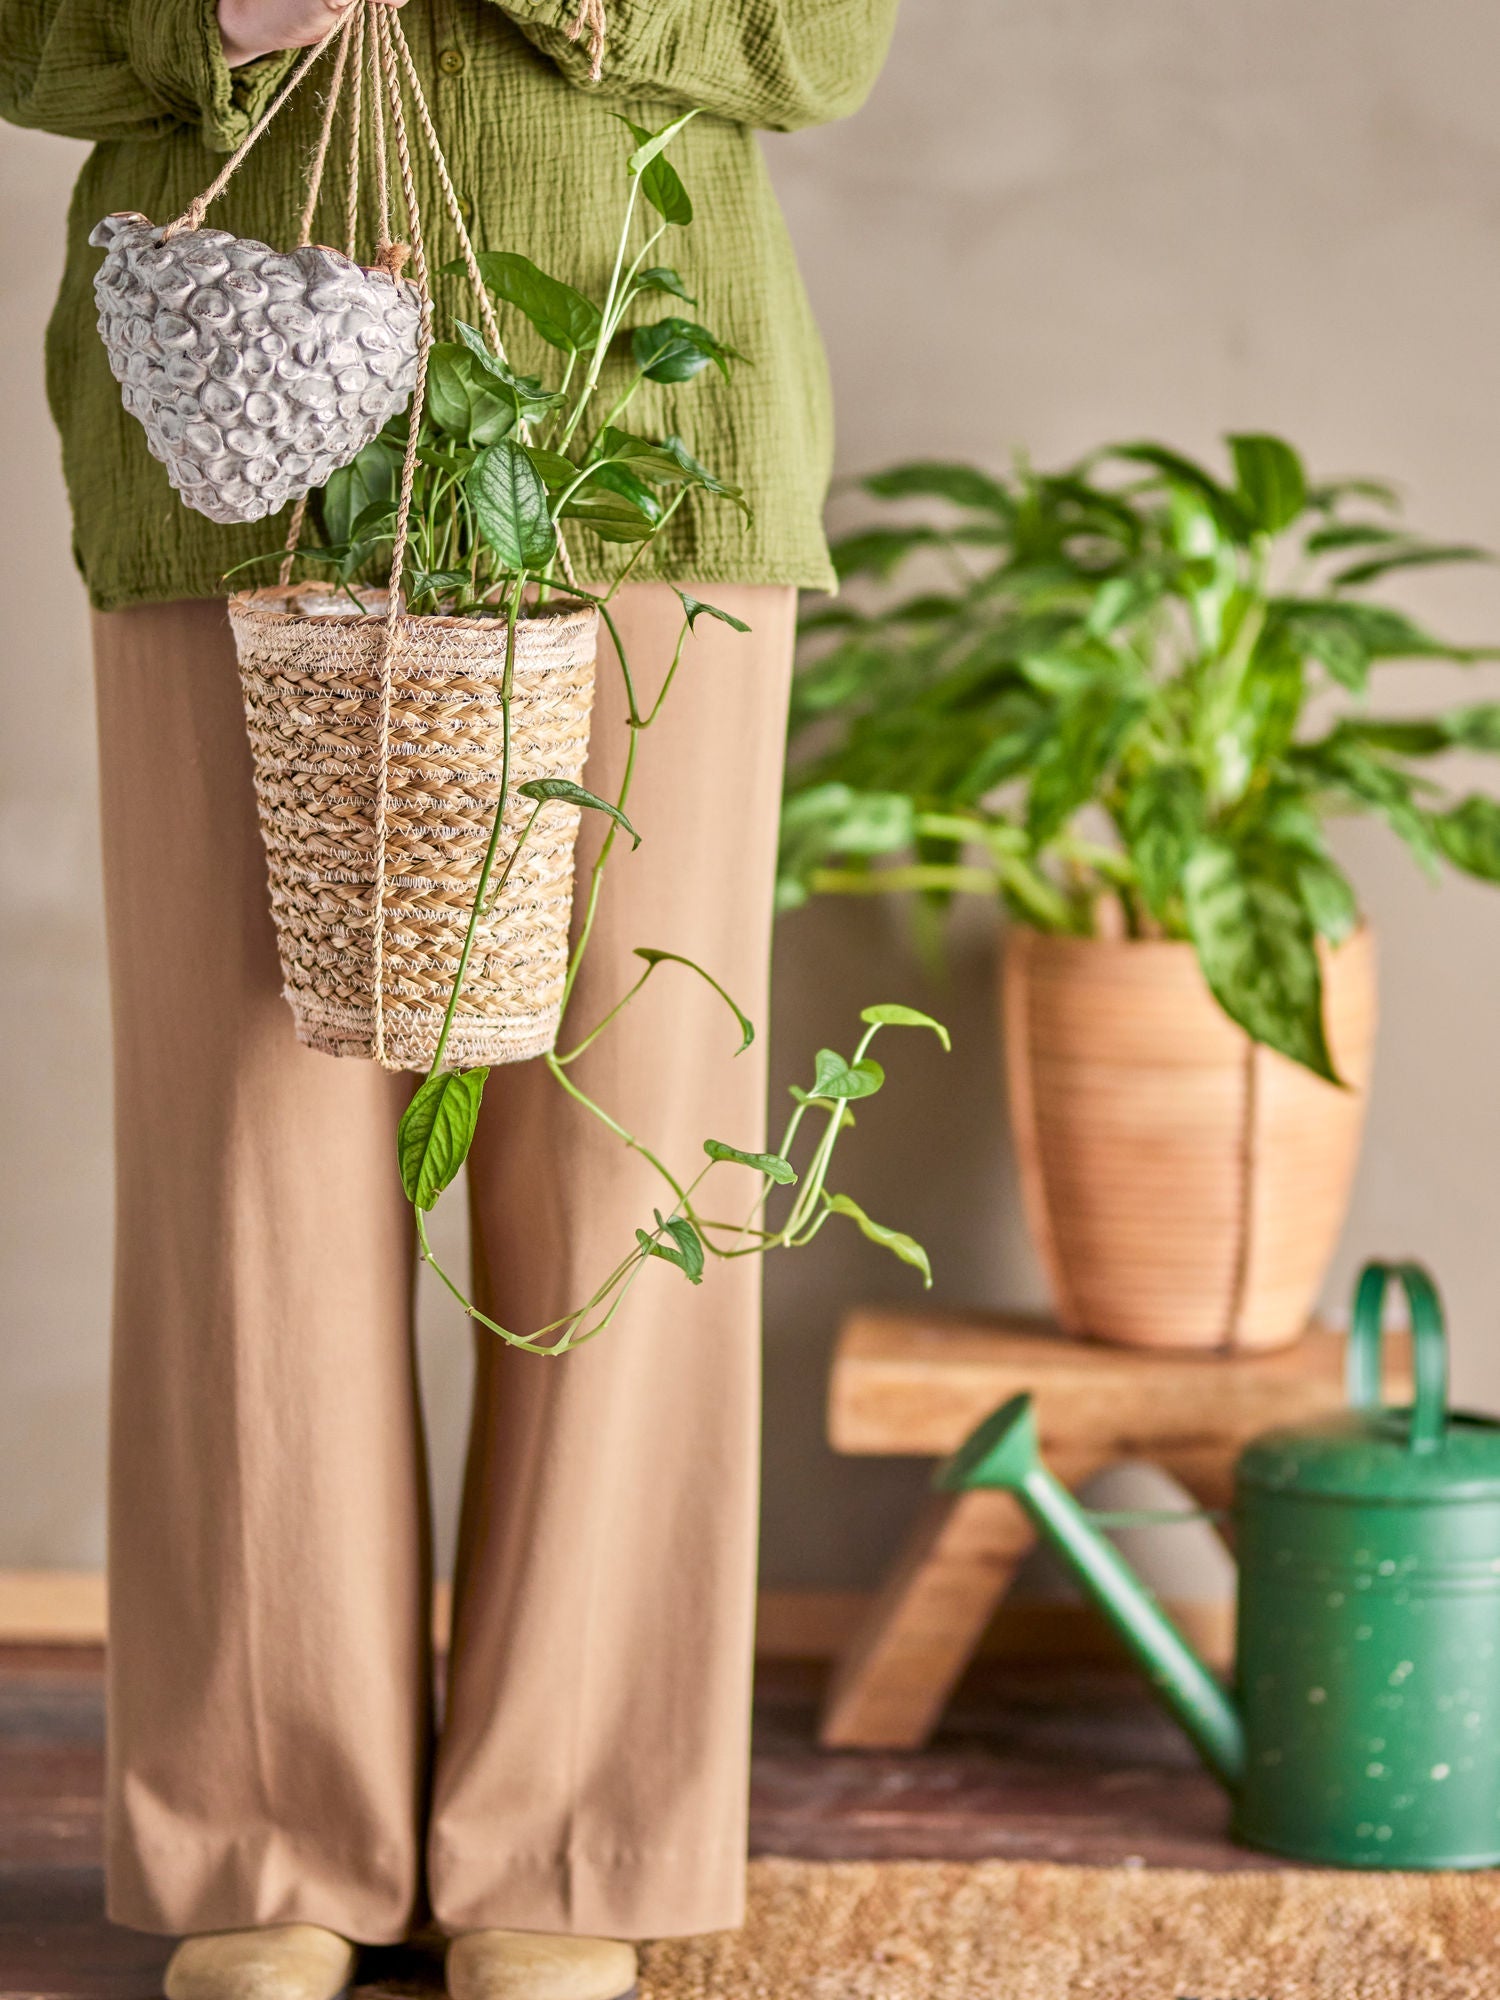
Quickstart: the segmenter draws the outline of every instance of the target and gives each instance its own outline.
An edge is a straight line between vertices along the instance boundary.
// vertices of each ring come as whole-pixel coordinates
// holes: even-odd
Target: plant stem
[[[682,1184],[650,1149],[579,1088],[568,1076],[552,1053],[544,1058],[550,1072],[566,1092],[582,1106],[591,1112],[631,1150],[638,1152],[662,1177],[679,1201],[684,1197]]]
[[[441,1067],[485,901],[486,891],[503,830],[505,810],[508,801],[512,746],[511,703],[517,626],[526,576],[523,571],[517,576],[508,609],[505,662],[501,691],[502,731],[502,755],[499,795],[455,977],[453,981],[428,1076],[436,1075]]]
[[[558,450],[564,452],[572,438],[596,387],[607,349],[604,329],[610,327],[612,313],[619,290],[620,280],[640,187],[639,177],[632,174],[630,193],[616,254],[615,262],[601,317],[601,334],[593,353],[582,390],[559,441]]]
[[[571,955],[565,980],[558,1025],[566,1016],[581,965],[594,925],[602,882],[602,874],[618,830],[616,821],[611,821],[591,871],[589,892],[578,940]],[[616,804],[622,813],[628,798],[640,736],[639,728],[630,731],[624,775]]]
[[[626,564],[611,586],[606,595],[606,601],[613,598],[626,581],[645,549],[650,546],[665,529],[673,516],[686,498],[688,489],[685,485],[680,489],[662,515],[651,535],[637,544]]]

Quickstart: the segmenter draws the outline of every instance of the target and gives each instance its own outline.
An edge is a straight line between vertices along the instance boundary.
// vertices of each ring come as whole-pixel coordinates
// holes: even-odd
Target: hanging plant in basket
[[[625,328],[648,298],[692,302],[677,271],[649,259],[668,229],[690,221],[693,208],[666,153],[694,112],[653,133],[629,125],[628,200],[608,289],[597,303],[515,253],[477,253],[469,241],[398,16],[376,0],[362,0],[304,60],[205,196],[164,231],[135,216],[102,224],[101,331],[127,355],[120,379],[190,504],[251,505],[238,490],[298,497],[285,546],[240,567],[275,566],[276,580],[230,599],[285,988],[300,1039],[322,1052],[426,1072],[398,1130],[399,1166],[423,1256],[468,1313],[514,1346],[557,1355],[604,1329],[650,1260],[666,1260],[697,1284],[708,1261],[807,1243],[834,1213],[931,1278],[923,1249],[826,1185],[851,1100],[875,1094],[885,1077],[868,1050],[883,1027],[942,1025],[901,1005],[868,1008],[852,1055],[822,1049],[774,1154],[710,1138],[695,1173],[675,1171],[577,1086],[570,1067],[663,967],[696,975],[729,1008],[747,1047],[754,1027],[708,970],[663,945],[642,945],[640,974],[601,1022],[559,1047],[611,858],[622,839],[638,845],[628,806],[640,745],[663,709],[700,619],[740,621],[684,592],[677,645],[648,704],[610,613],[611,599],[693,490],[743,510],[743,495],[698,461],[679,437],[647,438],[625,427],[641,382],[683,383],[742,359],[710,330],[677,313]],[[650,1164],[663,1201],[586,1302],[554,1324],[522,1334],[483,1316],[433,1257],[425,1218],[468,1156],[491,1063],[542,1058],[561,1088]],[[190,349],[205,421],[219,404],[212,385],[259,378],[247,356],[271,354],[299,415],[284,439],[266,417],[271,444],[229,466],[185,407],[164,400],[175,378],[130,329],[129,309],[156,269],[188,270],[204,248],[222,289],[233,271],[303,286],[293,321],[247,293],[211,333],[192,292],[149,322],[158,346],[167,310],[197,329]],[[338,42],[297,250],[283,254],[200,229],[206,208],[327,45]],[[435,341],[427,253],[410,162],[408,106],[431,153],[479,320]],[[631,742],[618,795],[607,800],[583,788],[599,622],[608,625],[624,682]],[[341,103],[348,109],[347,244],[342,255],[306,242]],[[563,536],[572,523],[634,552],[604,596],[577,584]],[[495,302],[519,311],[561,359],[556,387],[513,370],[502,339]],[[699,1208],[701,1182],[723,1162],[751,1168],[761,1185],[742,1222],[711,1221]],[[377,257],[358,264],[360,122],[367,109],[375,132]],[[573,846],[583,810],[609,821],[573,928]],[[592,414],[605,356],[627,336],[635,375],[601,421]],[[800,1175],[790,1159],[809,1117],[823,1122]],[[399,186],[408,244],[392,241],[388,177]],[[409,410],[377,410],[372,371]],[[778,1223],[765,1212],[777,1189],[796,1187]],[[364,357],[377,350],[399,356],[383,374]],[[383,298],[383,348],[369,302]]]

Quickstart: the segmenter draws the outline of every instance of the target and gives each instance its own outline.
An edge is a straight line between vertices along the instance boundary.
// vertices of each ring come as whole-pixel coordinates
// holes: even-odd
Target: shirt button
[[[445,75],[454,76],[461,74],[466,66],[465,56],[459,49],[447,48],[440,52],[438,59],[439,70]]]

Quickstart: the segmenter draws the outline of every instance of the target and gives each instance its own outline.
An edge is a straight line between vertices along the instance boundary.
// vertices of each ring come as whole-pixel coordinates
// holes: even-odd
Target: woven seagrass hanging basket
[[[280,434],[261,452],[277,476],[246,488],[250,510],[298,494],[278,586],[230,598],[284,988],[301,1042],[328,1054],[372,1058],[389,1069],[427,1069],[440,1047],[451,1066],[531,1059],[554,1046],[566,977],[578,807],[553,798],[517,848],[534,806],[519,789],[533,779],[580,780],[588,745],[599,612],[576,599],[552,597],[517,620],[509,677],[509,784],[501,802],[507,731],[507,619],[408,614],[399,596],[433,308],[402,101],[404,75],[495,350],[500,341],[423,94],[394,10],[358,0],[303,61],[210,188],[164,231],[132,216],[100,226],[114,256],[156,257],[173,278],[203,256],[312,274],[295,304],[308,323],[278,362],[308,423],[341,414],[350,287],[384,288],[411,315],[414,352],[379,409],[355,410],[320,460],[276,459]],[[290,581],[310,483],[349,456],[410,388],[413,408],[387,589],[349,593]],[[287,257],[202,228],[203,213],[324,48],[339,42],[296,252]],[[345,76],[352,91],[345,256],[308,244],[311,223]],[[380,252],[373,270],[356,265],[360,91],[367,55],[379,182]],[[391,120],[411,247],[391,243],[383,116]],[[225,336],[232,357],[275,335],[260,328],[252,300]],[[185,498],[222,518],[243,518],[238,487],[209,497],[178,477]],[[500,812],[499,867],[469,937],[474,901]],[[130,307],[134,296],[101,296],[101,332],[125,341],[112,306]],[[603,17],[592,0],[578,15],[597,52]],[[127,270],[118,283],[139,288],[146,278]],[[446,1041],[442,1025],[457,985]],[[398,278],[409,254],[412,282]]]
[[[390,1068],[427,1068],[459,965],[472,901],[499,800],[506,631],[504,620],[400,616],[388,687],[388,728],[382,757],[382,656],[386,643],[385,593],[370,593],[366,617],[323,586],[244,593],[230,600],[285,992],[301,1042],[331,1055],[379,1056]],[[453,1066],[519,1061],[545,1053],[555,1040],[567,961],[578,807],[553,804],[539,820],[503,888],[481,916],[445,1055]],[[512,845],[533,808],[517,787],[542,776],[579,781],[587,752],[598,616],[592,606],[557,600],[517,624],[511,707],[511,772],[501,851]],[[377,993],[384,1047],[376,1050]]]

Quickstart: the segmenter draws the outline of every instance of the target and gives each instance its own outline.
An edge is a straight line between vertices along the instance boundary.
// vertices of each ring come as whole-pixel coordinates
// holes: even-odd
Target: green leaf
[[[692,204],[672,162],[662,157],[662,150],[695,113],[690,112],[655,134],[616,112],[621,124],[629,127],[637,149],[630,156],[630,172],[640,175],[640,190],[661,219],[684,229],[692,219]]]
[[[674,167],[662,155],[662,150],[696,113],[691,111],[654,134],[622,117],[637,142],[637,151],[629,158],[630,173],[639,175],[642,191],[650,205],[670,224],[684,227],[693,220],[693,206]]]
[[[1417,805],[1416,794],[1419,781],[1340,729],[1327,738],[1295,749],[1287,760],[1294,772],[1311,776],[1314,781],[1355,804],[1372,809],[1406,842],[1421,863],[1435,873],[1438,850],[1429,815]]]
[[[1234,744],[1225,755],[1221,746],[1219,784],[1226,797],[1239,798],[1258,771],[1276,762],[1292,742],[1306,699],[1306,675],[1302,653],[1279,625],[1262,634],[1239,686],[1229,732]],[[1232,772],[1227,767],[1234,762],[1239,768]]]
[[[701,1240],[690,1222],[678,1216],[663,1218],[659,1210],[653,1210],[658,1231],[665,1231],[672,1241],[664,1244],[639,1228],[635,1232],[638,1245],[650,1256],[662,1259],[681,1269],[693,1284],[701,1283],[704,1266],[704,1252]]]
[[[1041,846],[1054,837],[1074,812],[1095,796],[1105,772],[1146,709],[1142,696],[1122,693],[1118,680],[1100,679],[1060,709],[1056,728],[1036,758],[1027,804],[1027,831],[1034,845]]]
[[[914,806],[906,793],[861,793],[840,782],[791,794],[784,803],[782,817],[782,871],[800,875],[831,856],[873,856],[895,852],[911,843],[914,833]]]
[[[939,1039],[945,1051],[951,1051],[951,1038],[946,1027],[931,1016],[898,1003],[883,1003],[863,1009],[859,1018],[866,1024],[880,1026],[895,1025],[930,1029]]]
[[[628,171],[635,176],[640,176],[651,163],[660,157],[670,143],[699,113],[693,108],[652,133],[631,125],[632,131],[637,140],[637,149],[628,160]]]
[[[547,274],[526,257],[516,252],[479,252],[477,260],[486,288],[522,312],[545,341],[566,353],[589,352],[597,345],[602,323],[599,309],[575,288]],[[461,261],[447,269],[463,269]]]
[[[825,1048],[818,1050],[815,1061],[815,1072],[811,1095],[815,1098],[850,1100],[874,1095],[883,1085],[886,1076],[881,1065],[868,1056],[851,1065],[835,1050]]]
[[[1467,662],[1493,657],[1490,650],[1451,645],[1420,627],[1405,615],[1386,606],[1334,598],[1309,599],[1279,598],[1270,600],[1270,617],[1288,630],[1315,657],[1321,659],[1342,683],[1358,690],[1363,680],[1340,672],[1334,658],[1322,650],[1330,634],[1335,635],[1346,659],[1350,650],[1365,661],[1433,658]]]
[[[669,266],[646,267],[638,273],[632,283],[632,296],[649,292],[675,296],[690,304],[697,304],[696,298],[686,290],[683,280],[675,269]]]
[[[464,1163],[473,1140],[488,1069],[481,1067],[462,1071],[445,1071],[428,1077],[413,1096],[399,1123],[397,1139],[401,1178],[408,1200],[420,1210],[432,1210],[441,1192],[452,1183]]]
[[[917,549],[943,545],[945,537],[926,523],[909,526],[868,528],[837,539],[830,544],[830,555],[836,572],[841,581],[860,574],[870,574],[881,580],[888,580],[904,560]]]
[[[729,626],[738,633],[745,634],[750,632],[751,627],[733,615],[678,588],[674,584],[673,589],[681,600],[690,630],[695,630],[698,617],[706,615]]]
[[[1190,857],[1182,877],[1189,930],[1208,984],[1225,1012],[1255,1040],[1281,1052],[1328,1081],[1338,1083],[1324,1031],[1321,972],[1313,926],[1285,857],[1239,852],[1220,839],[1203,838]]]
[[[1432,816],[1431,825],[1442,852],[1451,863],[1465,872],[1488,881],[1500,882],[1500,801],[1481,795],[1470,795],[1448,811]]]
[[[502,395],[495,381],[468,347],[460,343],[436,342],[430,355],[426,395],[426,416],[439,430],[467,443],[482,445],[496,442],[514,429],[518,420],[515,399],[508,394]]]
[[[324,529],[330,542],[343,545],[354,541],[354,522],[373,505],[395,506],[401,458],[379,437],[364,446],[350,463],[333,473],[322,489],[321,502]]]
[[[1149,766],[1127,786],[1123,830],[1146,903],[1159,921],[1165,921],[1169,904],[1181,892],[1183,871],[1205,823],[1205,802],[1199,774],[1188,764],[1177,762]]]
[[[1322,483],[1309,490],[1308,505],[1330,514],[1347,498],[1354,497],[1394,512],[1400,512],[1402,501],[1399,491],[1389,483],[1366,478],[1352,478],[1338,481]]]
[[[394,500],[377,499],[361,510],[350,530],[350,541],[359,542],[374,539],[389,539],[393,536],[397,509]]]
[[[1346,742],[1362,744],[1370,748],[1405,757],[1426,757],[1440,754],[1454,747],[1455,741],[1442,719],[1387,718],[1354,716],[1341,721],[1333,732],[1334,736]]]
[[[704,1151],[712,1160],[736,1163],[750,1167],[780,1185],[795,1184],[797,1174],[788,1161],[779,1155],[762,1152],[748,1152],[719,1141],[710,1139],[704,1143]]]
[[[677,963],[693,971],[719,995],[736,1019],[741,1029],[742,1039],[736,1054],[742,1053],[752,1045],[755,1033],[753,1024],[723,986],[697,962],[680,954],[662,949],[636,947],[633,953],[653,968],[659,963]]]
[[[841,1194],[826,1196],[829,1211],[852,1218],[867,1239],[889,1250],[903,1262],[917,1269],[922,1275],[925,1288],[931,1288],[932,1278],[929,1258],[924,1248],[907,1234],[876,1222],[849,1196]]]
[[[1439,718],[1439,723],[1453,745],[1486,752],[1500,752],[1500,701],[1467,705],[1448,712]]]
[[[693,204],[674,166],[663,157],[652,161],[643,174],[641,184],[646,199],[669,224],[683,228],[692,222],[694,213]]]
[[[563,517],[580,521],[607,542],[637,543],[649,540],[662,516],[662,506],[648,486],[620,466],[603,465],[593,469],[588,484],[577,490],[562,510]]]
[[[690,482],[719,497],[727,499],[743,513],[748,521],[751,517],[751,511],[744,499],[742,489],[725,481],[698,461],[688,449],[681,438],[673,434],[662,440],[661,448],[668,454]]]
[[[579,497],[596,497],[601,491],[628,502],[654,526],[661,518],[663,510],[661,501],[648,483],[629,464],[605,463],[592,469],[588,487],[580,490]]]
[[[1334,617],[1309,612],[1288,614],[1278,629],[1284,632],[1293,646],[1297,647],[1323,667],[1335,682],[1352,692],[1361,693],[1367,685],[1372,656],[1356,624]]]
[[[959,507],[1011,519],[1015,512],[1015,502],[1003,486],[991,476],[969,465],[935,461],[919,461],[899,465],[868,476],[860,482],[864,490],[878,498],[932,498],[945,500]]]
[[[857,1122],[855,1115],[848,1107],[847,1102],[820,1099],[794,1083],[787,1086],[789,1094],[796,1103],[832,1115],[841,1113],[841,1130],[853,1129]]]
[[[550,492],[566,490],[577,478],[581,469],[565,456],[529,443],[522,446],[531,462]]]
[[[1403,542],[1334,573],[1331,580],[1334,586],[1347,588],[1369,583],[1393,571],[1421,567],[1469,562],[1491,562],[1496,560],[1490,552],[1471,545],[1440,545],[1415,542]]]
[[[451,570],[425,571],[415,567],[410,573],[409,598],[413,607],[428,597],[436,602],[457,592],[467,591],[471,581],[469,572],[455,569]]]
[[[633,848],[639,848],[641,837],[620,808],[570,780],[553,777],[546,777],[524,782],[516,787],[519,794],[540,803],[557,800],[603,813],[615,822],[632,838]]]
[[[1310,556],[1361,547],[1393,547],[1399,545],[1401,538],[1398,530],[1389,524],[1339,522],[1316,529],[1305,537],[1303,547]]]
[[[555,531],[549,514],[547,494],[541,478],[524,449],[508,438],[487,448],[476,462],[467,487],[478,530],[508,571],[541,569],[551,560],[555,547]]]
[[[1257,530],[1268,535],[1277,535],[1298,518],[1307,504],[1307,481],[1300,456],[1283,440],[1265,433],[1237,433],[1228,438],[1236,473],[1238,502]]]
[[[728,380],[730,360],[745,358],[737,350],[722,342],[705,327],[677,316],[670,316],[652,325],[635,328],[630,338],[633,358],[648,380],[660,383],[680,383],[691,379],[712,363]]]
[[[1193,495],[1203,502],[1216,525],[1233,542],[1244,542],[1253,527],[1239,500],[1204,468],[1182,454],[1147,440],[1109,448],[1107,455],[1146,465],[1159,472],[1168,483]]]
[[[689,476],[680,461],[664,444],[625,432],[613,426],[606,426],[600,433],[593,449],[592,463],[621,465],[635,476],[662,484],[687,484]]]
[[[1360,917],[1357,897],[1346,875],[1328,856],[1313,852],[1301,852],[1296,858],[1294,865],[1296,880],[1303,904],[1316,932],[1334,946],[1341,944],[1358,928]]]
[[[455,326],[464,345],[492,384],[498,384],[498,393],[512,408],[518,421],[529,422],[545,415],[563,401],[561,393],[546,390],[538,378],[518,375],[500,358],[490,353],[482,335],[464,322],[456,321]]]

